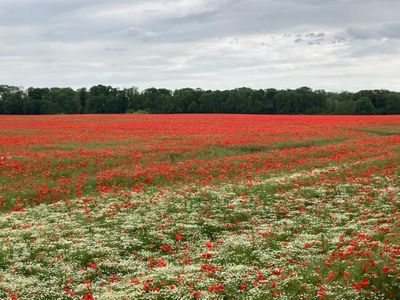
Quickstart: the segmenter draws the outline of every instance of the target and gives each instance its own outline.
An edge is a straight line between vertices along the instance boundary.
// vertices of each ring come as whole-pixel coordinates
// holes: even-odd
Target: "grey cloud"
[[[298,44],[299,43],[304,43],[311,46],[314,45],[319,45],[327,41],[325,38],[326,36],[324,32],[319,32],[315,33],[313,32],[309,32],[311,33],[302,34],[298,34],[295,36],[294,43]],[[290,35],[286,35],[286,36],[290,37]]]
[[[105,51],[116,52],[125,52],[129,50],[126,48],[114,48],[108,47],[104,49]]]
[[[385,38],[394,39],[400,39],[400,23],[393,23],[389,24],[385,23],[385,24],[375,27],[350,27],[345,31],[348,35],[355,39],[367,40],[370,39],[377,39],[377,40]]]
[[[392,67],[388,64],[398,65],[399,58],[400,26],[398,19],[400,1],[388,0],[142,0],[0,0],[0,83],[31,85],[71,85],[76,87],[102,83],[125,85],[135,84],[144,88],[151,85],[168,87],[195,86],[206,88],[224,88],[247,85],[255,87],[273,86],[287,88],[300,84],[327,88],[353,84],[355,88],[367,86],[377,76],[382,76],[387,89],[394,85],[390,76]],[[357,72],[369,74],[371,61],[381,73],[367,78],[358,76]],[[349,74],[345,81],[336,74]]]
[[[212,10],[208,11],[197,13],[192,14],[181,17],[172,18],[167,20],[170,23],[176,25],[174,24],[181,25],[179,24],[196,23],[200,23],[200,24],[209,22],[214,21],[215,21],[218,15],[218,10]]]

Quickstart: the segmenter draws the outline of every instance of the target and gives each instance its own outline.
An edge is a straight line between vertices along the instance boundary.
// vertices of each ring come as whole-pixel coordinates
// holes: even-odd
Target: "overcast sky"
[[[256,88],[293,88],[304,86],[335,91],[380,88],[400,90],[400,1],[394,0],[119,0],[0,0],[0,83],[22,86],[70,86],[75,88],[100,84],[108,84],[120,87],[136,86],[142,89],[154,86],[167,88],[196,87],[207,89],[225,89],[246,86]]]

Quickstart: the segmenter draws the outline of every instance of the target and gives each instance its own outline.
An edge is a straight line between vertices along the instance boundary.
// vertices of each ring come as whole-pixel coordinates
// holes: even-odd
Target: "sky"
[[[75,88],[104,84],[123,88],[135,86],[141,89],[152,87],[175,89],[187,87],[209,89],[230,89],[239,87],[288,89],[304,86],[331,91],[355,91],[363,89],[381,89],[400,90],[400,1],[394,0],[118,0],[0,0],[0,84],[41,87],[68,86]]]

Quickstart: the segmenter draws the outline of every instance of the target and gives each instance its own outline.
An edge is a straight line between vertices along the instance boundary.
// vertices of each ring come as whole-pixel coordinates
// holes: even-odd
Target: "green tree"
[[[79,106],[79,113],[83,114],[87,112],[87,103],[88,93],[86,88],[80,88],[82,89],[78,89],[77,94],[78,92]]]
[[[23,110],[24,94],[21,88],[13,86],[4,85],[0,85],[0,113],[7,114],[23,114],[24,112]]]
[[[353,113],[356,114],[360,114],[365,115],[374,114],[375,109],[369,97],[361,96],[355,103]]]
[[[29,114],[40,114],[51,113],[53,113],[45,110],[47,109],[46,105],[43,105],[44,102],[48,102],[48,98],[50,91],[48,88],[32,88],[32,87],[27,90],[27,96],[28,96],[24,102],[24,113]]]
[[[122,112],[120,107],[125,107],[126,111],[127,98],[123,96],[117,94],[119,94],[117,89],[110,86],[98,85],[90,88],[87,102],[88,112],[93,113],[115,113]]]
[[[389,93],[384,96],[385,106],[385,113],[390,114],[400,114],[400,93],[396,93],[392,92],[390,93]]]

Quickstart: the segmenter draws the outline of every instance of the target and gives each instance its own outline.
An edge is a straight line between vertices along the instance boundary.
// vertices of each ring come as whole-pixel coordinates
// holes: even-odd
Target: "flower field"
[[[400,299],[400,116],[305,116],[217,115],[106,115],[0,116],[0,299],[390,299]]]

